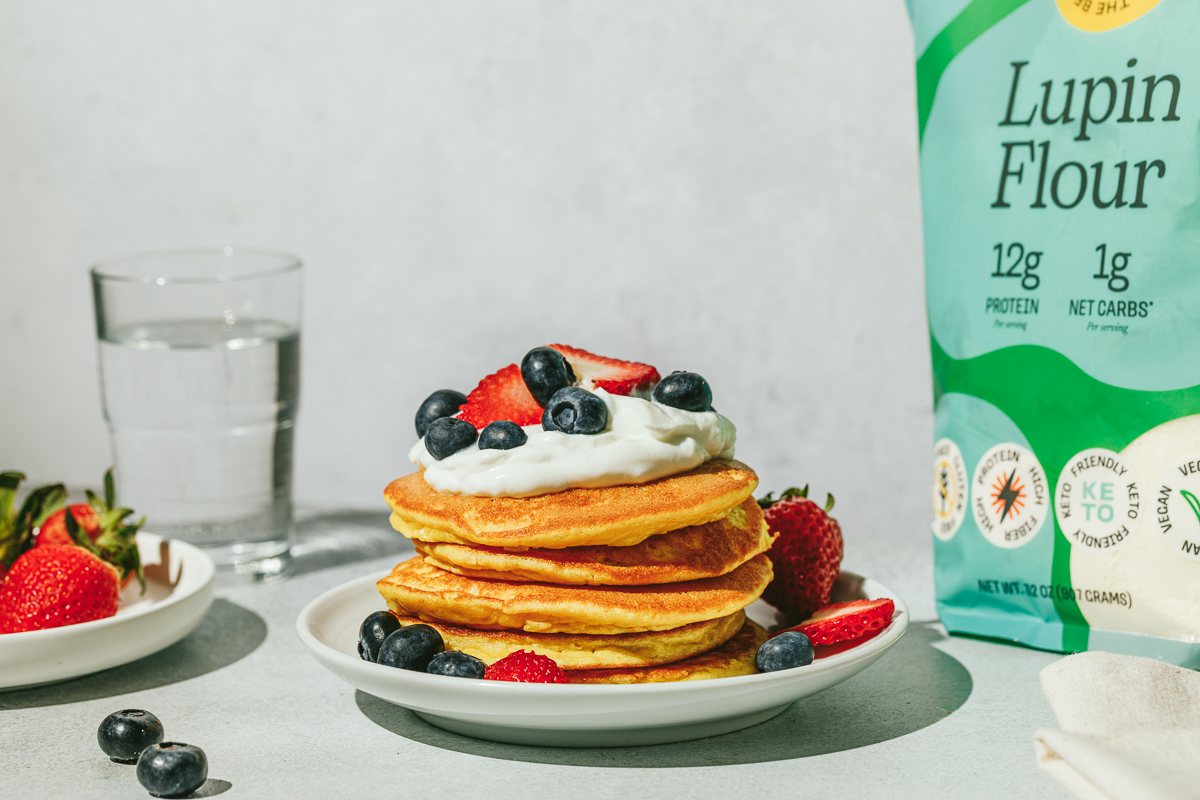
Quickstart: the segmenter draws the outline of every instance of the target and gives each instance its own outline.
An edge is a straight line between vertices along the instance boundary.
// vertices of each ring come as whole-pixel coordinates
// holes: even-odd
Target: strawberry
[[[81,547],[70,545],[50,545],[32,548],[15,561],[0,589],[0,633],[11,633],[59,627],[113,616],[117,610],[120,587],[117,569]]]
[[[575,373],[577,385],[587,390],[602,389],[614,395],[639,396],[649,400],[651,392],[660,379],[657,369],[643,363],[622,361],[592,354],[583,350],[560,344],[550,344],[549,347],[561,353],[571,366]]]
[[[30,492],[19,509],[13,514],[13,504],[19,484],[26,478],[21,472],[2,472],[0,476],[0,580],[11,565],[33,544],[34,531],[56,509],[60,508],[66,496],[65,488],[60,484],[44,486]]]
[[[40,527],[33,546],[62,545],[73,545],[74,543],[66,527],[65,516],[67,509],[63,508],[51,514]],[[93,542],[100,536],[100,526],[98,518],[94,510],[88,503],[70,504],[69,509],[75,520],[82,530]]]
[[[132,523],[126,519],[134,512],[130,509],[116,507],[113,473],[111,467],[104,475],[104,499],[88,489],[86,493],[89,503],[69,505],[70,516],[66,507],[50,515],[39,528],[35,546],[78,545],[118,568],[124,586],[136,575],[143,590],[145,583],[135,536],[145,519]]]
[[[832,586],[839,573],[843,550],[843,541],[839,524],[829,515],[835,500],[829,494],[824,510],[807,498],[808,486],[801,490],[788,488],[777,502],[771,494],[759,501],[769,528],[778,537],[767,553],[773,565],[774,578],[763,594],[763,599],[781,611],[791,620],[808,618],[818,609],[829,603]]]
[[[831,645],[856,639],[880,631],[889,624],[894,612],[894,602],[890,599],[856,600],[825,606],[804,622],[786,630],[797,631],[806,635],[814,645]]]
[[[472,423],[478,430],[494,421],[509,420],[520,426],[540,424],[543,411],[525,385],[518,364],[512,364],[485,378],[467,396],[467,400],[457,417]]]
[[[527,387],[517,364],[512,364],[486,377],[467,396],[466,404],[461,407],[458,417],[482,429],[492,422],[502,420],[511,421],[520,426],[537,425],[541,422],[543,408],[534,398]],[[574,370],[575,384],[590,391],[598,388],[619,395],[637,395],[648,399],[653,388],[660,378],[658,371],[652,366],[602,357],[565,345],[555,344],[548,347],[560,352]]]
[[[564,671],[555,661],[546,656],[537,654],[531,651],[520,650],[512,653],[487,667],[484,677],[485,680],[490,680],[537,683],[555,683],[564,684],[568,682]]]

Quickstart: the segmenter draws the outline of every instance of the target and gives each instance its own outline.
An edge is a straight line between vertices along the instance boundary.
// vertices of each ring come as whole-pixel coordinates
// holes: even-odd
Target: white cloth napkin
[[[1044,693],[1062,729],[1041,728],[1035,735],[1035,748],[1039,766],[1081,800],[1200,800],[1200,673],[1151,659],[1097,652],[1071,655],[1045,668],[1039,675]]]

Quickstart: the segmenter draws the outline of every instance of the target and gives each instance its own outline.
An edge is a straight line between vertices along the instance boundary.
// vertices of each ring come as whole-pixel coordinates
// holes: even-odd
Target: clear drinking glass
[[[91,269],[99,344],[100,377],[105,417],[111,430],[120,504],[146,516],[145,530],[192,543],[206,550],[220,566],[262,581],[285,574],[291,561],[293,436],[299,398],[301,261],[285,253],[227,247],[151,252],[98,262]]]

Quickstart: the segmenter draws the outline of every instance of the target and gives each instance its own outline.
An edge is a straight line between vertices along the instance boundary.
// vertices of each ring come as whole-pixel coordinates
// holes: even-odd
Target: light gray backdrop
[[[560,341],[604,354],[701,372],[714,387],[715,405],[739,426],[739,457],[758,469],[765,489],[807,483],[838,496],[837,516],[852,539],[928,538],[931,395],[923,288],[911,34],[901,0],[590,0],[397,0],[212,2],[7,0],[0,15],[0,468],[23,468],[35,479],[94,485],[111,458],[98,395],[93,319],[86,266],[100,257],[149,248],[224,243],[282,248],[302,255],[308,271],[295,495],[304,504],[380,509],[383,485],[408,471],[414,409],[432,389],[473,385],[538,344]]]

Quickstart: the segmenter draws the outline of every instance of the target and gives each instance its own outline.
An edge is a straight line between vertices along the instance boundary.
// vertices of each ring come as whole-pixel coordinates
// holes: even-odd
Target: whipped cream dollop
[[[642,483],[693,469],[714,457],[732,458],[737,430],[729,420],[714,411],[690,412],[635,397],[612,395],[600,388],[594,392],[608,407],[608,424],[603,432],[593,435],[576,435],[544,430],[539,426],[524,426],[528,439],[525,444],[510,450],[479,449],[477,443],[439,461],[430,456],[422,438],[409,452],[410,461],[425,468],[424,480],[438,492],[483,496],[526,497],[574,488],[595,488]]]

